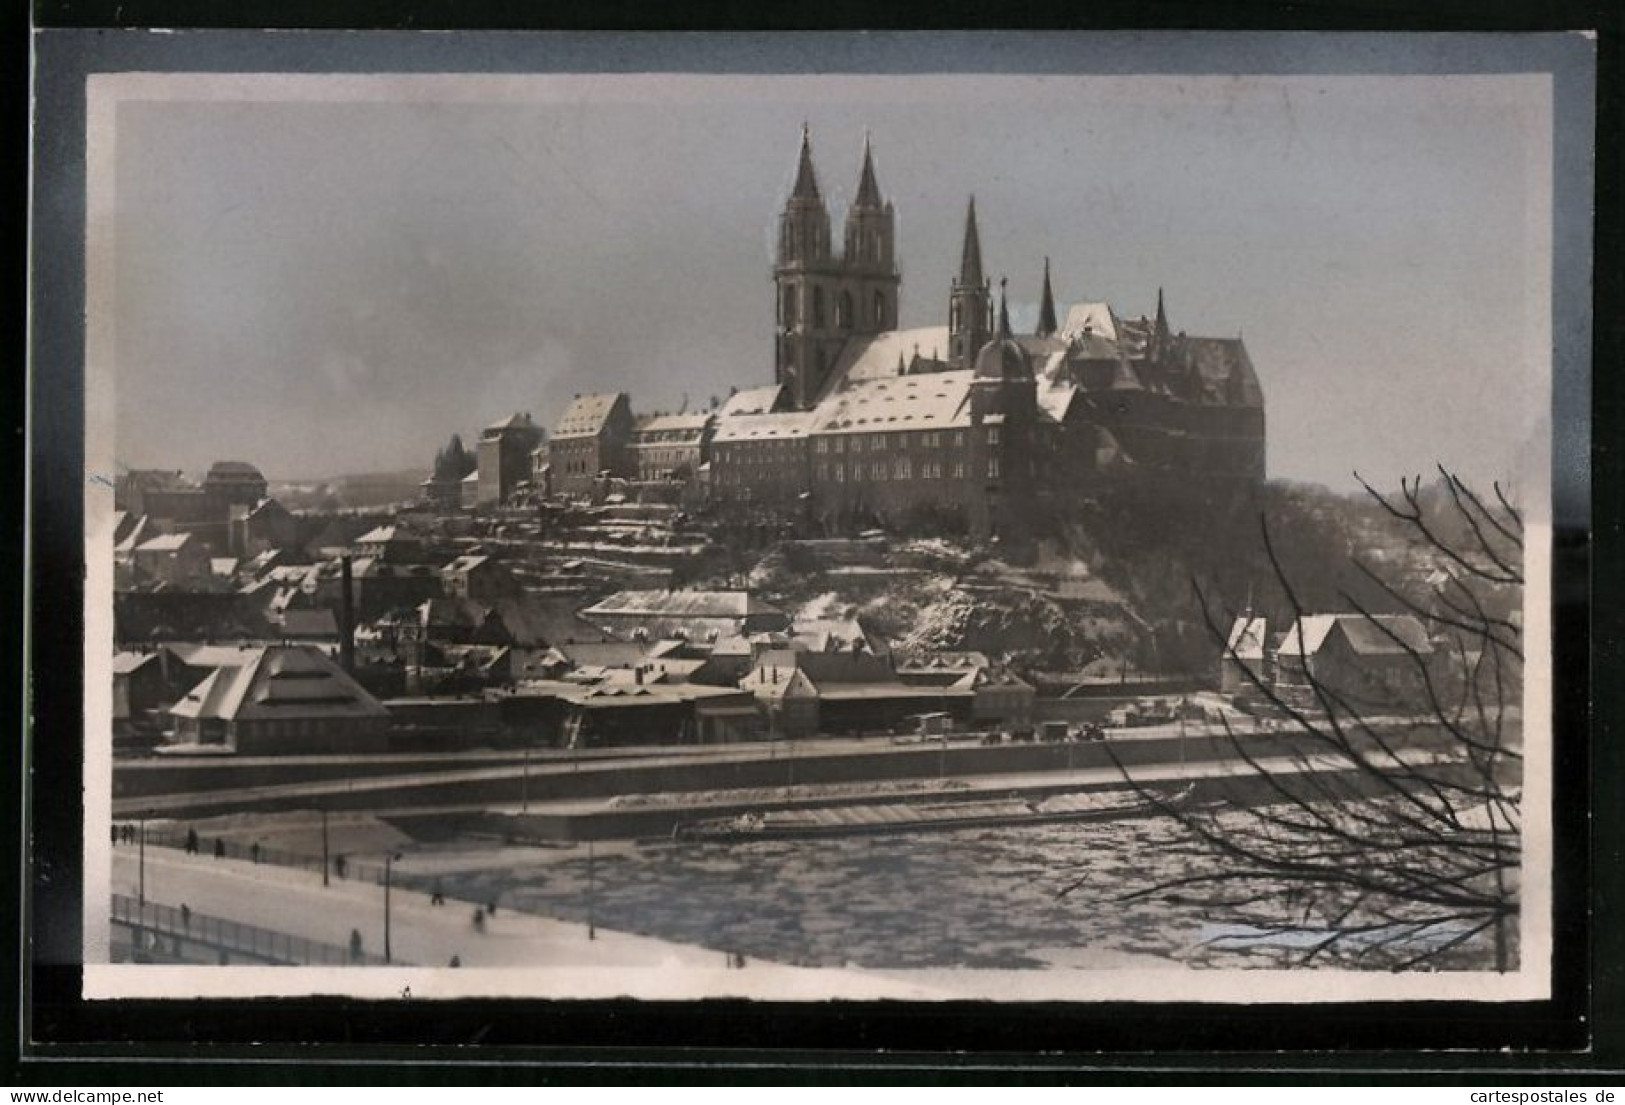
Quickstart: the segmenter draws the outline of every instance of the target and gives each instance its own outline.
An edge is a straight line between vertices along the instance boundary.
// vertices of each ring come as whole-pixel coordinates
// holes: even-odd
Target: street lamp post
[[[530,752],[530,736],[527,731],[524,748],[522,772],[521,803],[521,813],[528,812],[528,775]]]
[[[594,841],[588,840],[588,891],[587,900],[588,930],[589,940],[595,940],[595,864]]]
[[[144,911],[145,897],[145,875],[144,862],[145,828],[146,817],[144,815],[138,819],[139,828],[138,859],[138,904]]]
[[[321,810],[322,838],[322,850],[323,866],[322,871],[324,887],[330,886],[329,871],[330,865],[329,852],[328,812],[325,804]]]
[[[400,856],[395,853],[387,853],[385,857],[384,898],[384,957],[386,963],[392,963],[391,924],[391,900],[392,864]]]

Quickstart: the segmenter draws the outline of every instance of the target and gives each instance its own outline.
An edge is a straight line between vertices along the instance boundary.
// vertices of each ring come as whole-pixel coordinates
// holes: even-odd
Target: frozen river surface
[[[1127,897],[1161,881],[1195,873],[1206,860],[1168,819],[1152,817],[1117,821],[797,841],[623,845],[597,848],[590,867],[592,919],[600,925],[792,964],[878,968],[1101,966],[1212,959],[1199,945],[1204,925],[1226,921],[1195,905]],[[583,846],[544,862],[445,873],[446,892],[573,920],[587,920],[589,863]],[[1230,965],[1265,952],[1230,952],[1224,955]]]

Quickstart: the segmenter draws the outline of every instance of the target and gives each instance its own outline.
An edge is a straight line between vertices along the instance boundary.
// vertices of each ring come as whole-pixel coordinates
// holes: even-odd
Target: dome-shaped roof
[[[1013,337],[1005,336],[989,342],[979,351],[975,364],[975,374],[976,378],[1013,379],[1026,379],[1032,376],[1028,355]]]

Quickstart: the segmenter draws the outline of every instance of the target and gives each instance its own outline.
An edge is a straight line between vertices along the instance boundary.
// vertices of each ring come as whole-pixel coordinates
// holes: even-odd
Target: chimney
[[[339,633],[340,665],[347,674],[354,675],[354,617],[352,564],[350,556],[346,555],[341,558],[341,596]]]

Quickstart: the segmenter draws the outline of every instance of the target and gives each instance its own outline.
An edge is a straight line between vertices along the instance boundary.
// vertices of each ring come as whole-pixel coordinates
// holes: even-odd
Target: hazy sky
[[[1038,77],[974,76],[154,78],[117,104],[112,220],[112,343],[120,463],[202,470],[216,457],[251,460],[274,479],[426,465],[442,442],[521,409],[550,425],[575,392],[628,389],[641,412],[772,381],[771,243],[805,119],[837,238],[869,130],[882,191],[897,204],[903,326],[944,324],[967,195],[976,194],[986,270],[1009,276],[1015,320],[1031,322],[1046,254],[1061,303],[1102,298],[1128,316],[1152,311],[1162,285],[1175,330],[1245,338],[1267,398],[1270,476],[1348,486],[1351,469],[1385,482],[1443,461],[1472,473],[1504,476],[1543,428],[1549,385],[1550,102],[1544,77]]]

